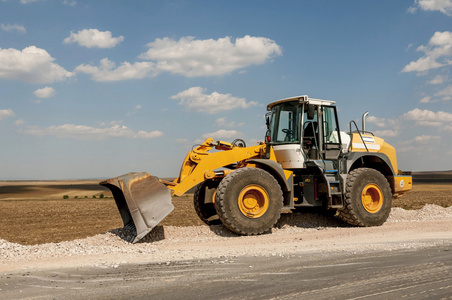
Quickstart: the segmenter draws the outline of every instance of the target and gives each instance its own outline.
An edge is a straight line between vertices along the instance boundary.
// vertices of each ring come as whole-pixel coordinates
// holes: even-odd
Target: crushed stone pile
[[[399,222],[422,221],[436,220],[443,219],[447,219],[452,218],[452,206],[445,208],[437,205],[427,204],[424,207],[418,210],[407,210],[400,208],[393,208],[387,222]]]
[[[245,244],[253,244],[258,237],[249,237],[239,236],[231,232],[222,225],[215,226],[192,226],[188,227],[158,226],[147,236],[137,244],[131,244],[132,233],[124,228],[116,229],[106,233],[87,238],[61,242],[27,246],[9,242],[0,238],[0,264],[7,262],[42,259],[41,260],[82,255],[123,254],[148,254],[170,259],[181,251],[177,247],[182,244],[189,244],[196,242],[201,244],[218,241],[237,240]],[[315,231],[324,228],[337,228],[352,227],[343,222],[328,215],[317,213],[293,213],[282,215],[276,227],[272,231],[272,235],[278,236],[290,233]],[[394,207],[386,223],[411,222],[447,219],[452,221],[452,207],[445,208],[434,205],[425,205],[422,209],[410,211]],[[167,253],[160,251],[162,245],[173,250]],[[196,249],[189,250],[196,254]],[[243,252],[238,254],[247,254]],[[198,257],[194,254],[193,257]]]

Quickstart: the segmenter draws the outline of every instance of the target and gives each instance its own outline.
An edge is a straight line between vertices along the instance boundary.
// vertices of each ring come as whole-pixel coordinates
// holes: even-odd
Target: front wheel
[[[387,219],[390,213],[392,205],[392,194],[389,183],[383,175],[378,171],[374,169],[364,168],[359,168],[352,171],[348,174],[346,187],[345,204],[344,209],[340,210],[338,216],[347,223],[358,226],[378,226],[383,224]]]
[[[270,230],[276,223],[280,216],[283,204],[282,192],[278,182],[271,174],[261,169],[248,167],[239,169],[227,175],[220,183],[218,187],[215,202],[215,207],[218,215],[223,224],[229,229],[234,232],[243,235],[254,235],[261,234]]]

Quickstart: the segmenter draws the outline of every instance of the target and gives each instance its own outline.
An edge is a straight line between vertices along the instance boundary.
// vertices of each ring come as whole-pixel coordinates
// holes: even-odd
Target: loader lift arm
[[[166,182],[162,181],[168,188],[172,190],[172,195],[180,196],[195,186],[206,180],[218,177],[224,177],[230,170],[215,171],[218,169],[236,163],[240,163],[253,158],[259,158],[265,149],[265,145],[259,145],[248,147],[239,147],[232,144],[221,141],[214,142],[213,138],[208,138],[200,145],[189,152],[185,158],[181,168],[179,177],[172,182]],[[213,148],[221,151],[209,153]]]

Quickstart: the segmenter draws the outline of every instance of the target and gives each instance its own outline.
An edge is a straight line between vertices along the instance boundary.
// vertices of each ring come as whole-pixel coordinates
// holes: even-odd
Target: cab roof
[[[300,95],[302,96],[297,96],[283,99],[275,101],[267,105],[267,110],[271,110],[274,105],[280,104],[285,102],[298,101],[301,103],[305,103],[317,105],[331,106],[335,104],[335,101],[325,100],[310,98],[306,95]]]

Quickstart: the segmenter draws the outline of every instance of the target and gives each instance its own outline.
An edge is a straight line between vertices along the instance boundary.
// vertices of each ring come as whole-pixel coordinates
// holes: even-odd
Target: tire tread
[[[352,192],[354,188],[359,177],[363,176],[368,173],[378,172],[382,176],[384,176],[375,169],[367,168],[358,168],[351,171],[348,176],[346,186],[346,191],[344,199],[344,208],[338,211],[338,217],[347,223],[356,226],[365,227],[370,226],[363,217],[358,214],[356,208],[353,206],[358,203],[353,203]],[[386,189],[390,189],[389,181],[384,177],[386,184],[387,185],[380,187],[382,190]],[[392,198],[390,199],[385,199],[382,201],[391,201],[392,204]],[[387,217],[380,223],[376,225],[382,225]]]
[[[233,217],[230,217],[226,211],[225,203],[227,200],[225,196],[227,188],[233,180],[238,177],[243,176],[246,172],[250,172],[251,169],[257,171],[251,171],[261,174],[261,176],[267,176],[269,175],[272,181],[272,185],[279,187],[279,184],[275,178],[270,174],[262,169],[245,167],[246,168],[241,168],[234,171],[225,177],[220,183],[217,189],[217,193],[215,203],[215,207],[222,223],[229,229],[234,232],[241,235],[258,235],[264,233],[268,231],[276,224],[280,217],[280,213],[276,214],[272,219],[272,226],[269,228],[264,228],[257,230],[251,230],[238,225],[235,221]],[[282,210],[282,199],[283,195],[281,190],[282,189],[278,188],[279,192],[279,197],[281,201],[280,205]]]

